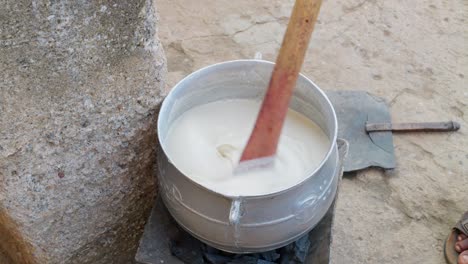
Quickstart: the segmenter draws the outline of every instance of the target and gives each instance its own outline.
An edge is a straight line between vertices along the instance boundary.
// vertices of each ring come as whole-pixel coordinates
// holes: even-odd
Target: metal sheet
[[[371,167],[380,167],[386,169],[392,169],[396,167],[392,134],[391,132],[373,132],[368,134],[365,130],[365,126],[366,122],[381,123],[391,122],[391,119],[388,107],[383,99],[362,91],[325,91],[331,101],[335,109],[338,120],[338,137],[345,139],[350,143],[349,152],[343,168],[346,172],[359,170]]]

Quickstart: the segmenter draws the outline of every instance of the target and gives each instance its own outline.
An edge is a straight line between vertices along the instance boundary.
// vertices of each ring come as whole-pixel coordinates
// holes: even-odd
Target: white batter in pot
[[[269,194],[286,189],[295,185],[311,174],[319,165],[326,155],[330,143],[328,138],[318,125],[303,115],[293,110],[289,109],[280,140],[274,166],[250,171],[239,174],[233,172],[239,160],[240,156],[253,128],[256,117],[260,108],[260,102],[250,100],[235,99],[231,100],[218,101],[195,107],[182,114],[171,126],[166,141],[166,151],[171,162],[183,173],[196,182],[210,189],[222,194],[234,196],[245,196]]]

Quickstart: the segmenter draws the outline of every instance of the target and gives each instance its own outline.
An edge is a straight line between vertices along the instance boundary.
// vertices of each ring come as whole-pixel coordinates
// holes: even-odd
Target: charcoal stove
[[[146,264],[237,264],[297,264],[295,263],[322,264],[329,263],[330,257],[330,247],[332,236],[332,227],[336,198],[332,205],[322,219],[309,233],[295,241],[281,248],[271,251],[253,254],[233,254],[210,247],[193,237],[180,227],[171,216],[165,207],[159,196],[156,201],[144,231],[136,257],[137,263]],[[343,163],[348,150],[348,145],[346,141],[342,140],[338,140],[338,146],[341,169],[338,171],[340,180],[343,173]]]

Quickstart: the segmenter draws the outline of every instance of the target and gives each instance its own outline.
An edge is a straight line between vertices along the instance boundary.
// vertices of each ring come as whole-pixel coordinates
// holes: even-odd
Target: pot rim
[[[299,77],[303,78],[319,91],[318,92],[322,95],[332,112],[334,127],[332,140],[330,138],[331,143],[327,153],[318,166],[312,171],[306,174],[310,175],[296,184],[288,188],[278,191],[270,193],[258,195],[237,196],[233,195],[227,195],[213,190],[195,181],[186,175],[177,168],[176,164],[171,161],[171,159],[167,153],[165,148],[165,144],[163,143],[159,133],[157,133],[160,146],[167,158],[182,175],[191,182],[205,190],[220,196],[232,199],[236,199],[240,198],[245,199],[253,199],[268,198],[273,196],[277,196],[286,192],[288,192],[296,188],[301,185],[320,170],[329,159],[337,145],[338,123],[336,113],[334,108],[326,94],[310,79],[300,72]],[[258,63],[274,65],[276,64],[270,61],[255,59],[240,59],[238,60],[233,60],[221,62],[209,65],[199,69],[189,74],[172,87],[168,94],[165,96],[160,109],[157,122],[157,132],[161,131],[162,124],[161,123],[161,113],[167,109],[167,99],[171,97],[181,85],[190,80],[194,76],[202,73],[207,70],[223,65],[239,63]]]

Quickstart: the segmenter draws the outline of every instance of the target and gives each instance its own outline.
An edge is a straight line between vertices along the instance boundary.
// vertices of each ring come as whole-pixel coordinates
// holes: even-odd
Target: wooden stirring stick
[[[276,152],[279,139],[287,112],[289,104],[300,70],[302,66],[312,32],[320,10],[322,0],[296,0],[283,42],[272,74],[271,79],[252,133],[240,159],[240,166],[245,166],[249,160],[247,167],[265,166],[271,163]]]

